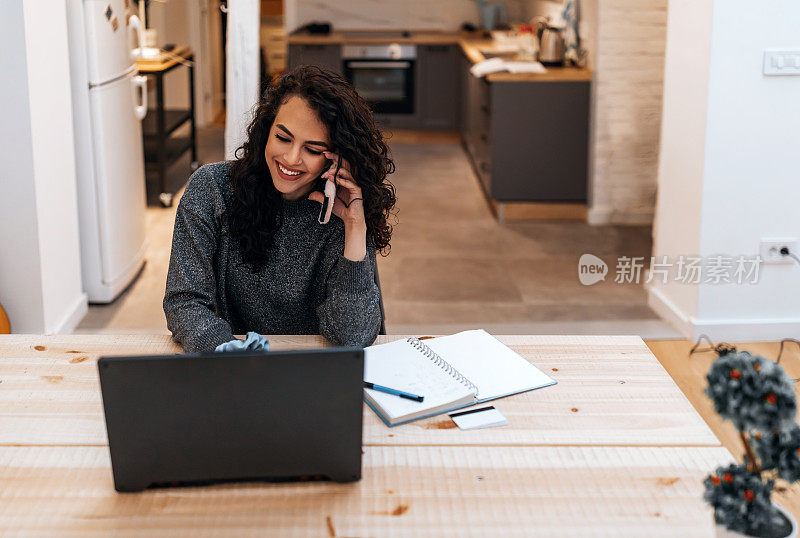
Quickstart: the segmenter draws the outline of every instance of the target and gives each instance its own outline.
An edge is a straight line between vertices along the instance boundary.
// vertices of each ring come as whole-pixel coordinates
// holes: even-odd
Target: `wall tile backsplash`
[[[474,0],[285,0],[287,30],[291,31],[309,22],[316,21],[332,23],[334,28],[345,29],[407,29],[456,30],[465,22],[479,24],[480,17],[478,6]],[[510,20],[517,20],[524,15],[524,0],[505,0]]]

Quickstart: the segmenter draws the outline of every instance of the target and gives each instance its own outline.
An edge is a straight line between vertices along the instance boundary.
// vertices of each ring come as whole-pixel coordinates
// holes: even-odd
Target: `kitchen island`
[[[458,43],[462,53],[461,120],[461,134],[475,170],[492,209],[499,220],[527,218],[585,219],[588,184],[589,122],[592,74],[590,69],[573,67],[548,67],[546,73],[493,73],[480,78],[474,77],[469,71],[472,66],[485,59],[484,52],[493,52],[498,49],[492,40],[462,39]]]

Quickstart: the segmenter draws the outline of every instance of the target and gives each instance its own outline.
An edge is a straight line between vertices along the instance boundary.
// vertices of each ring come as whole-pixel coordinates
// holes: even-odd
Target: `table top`
[[[716,467],[732,459],[638,336],[500,336],[496,337],[557,380],[559,384],[493,402],[509,421],[509,426],[460,432],[445,415],[388,429],[365,405],[363,479],[356,483],[229,484],[210,487],[153,490],[138,494],[117,494],[113,488],[96,367],[100,355],[165,354],[181,352],[168,335],[0,335],[0,534],[44,532],[70,536],[202,533],[231,529],[238,535],[355,536],[395,535],[402,536],[582,534],[712,535],[711,511],[702,500],[702,478]],[[273,350],[323,347],[329,344],[318,336],[269,336]],[[405,336],[379,336],[378,344]]]

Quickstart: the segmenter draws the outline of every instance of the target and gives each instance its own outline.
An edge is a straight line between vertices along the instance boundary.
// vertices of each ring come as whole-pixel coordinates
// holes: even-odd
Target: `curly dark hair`
[[[351,173],[362,192],[368,242],[384,256],[389,253],[392,227],[387,220],[396,202],[395,188],[386,177],[396,170],[383,134],[376,126],[372,112],[350,83],[335,73],[313,66],[301,66],[280,77],[269,86],[254,112],[254,118],[247,128],[247,140],[235,151],[236,158],[228,174],[234,191],[227,217],[231,232],[240,243],[243,260],[252,265],[254,273],[260,271],[268,259],[275,235],[282,224],[281,195],[271,180],[264,153],[270,130],[280,107],[290,96],[298,96],[304,99],[328,129],[333,150],[350,163]],[[320,191],[325,180],[318,180],[321,184],[314,186]]]

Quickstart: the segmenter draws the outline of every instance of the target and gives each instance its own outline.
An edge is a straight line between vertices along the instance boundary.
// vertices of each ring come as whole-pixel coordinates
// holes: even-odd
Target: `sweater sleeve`
[[[363,347],[370,345],[374,342],[379,332],[381,320],[380,303],[380,292],[375,282],[374,273],[376,265],[375,250],[369,246],[364,261],[353,261],[343,257],[344,245],[343,236],[338,241],[334,241],[326,254],[323,274],[327,275],[324,286],[325,297],[317,309],[320,331],[325,338],[337,345]]]
[[[214,269],[214,259],[219,240],[219,230],[215,222],[214,209],[215,200],[219,200],[219,194],[213,192],[213,175],[206,167],[202,167],[193,174],[177,209],[170,260],[163,306],[169,328],[175,341],[182,345],[185,352],[212,351],[220,344],[234,339],[229,323],[217,315],[216,302],[216,277]]]

